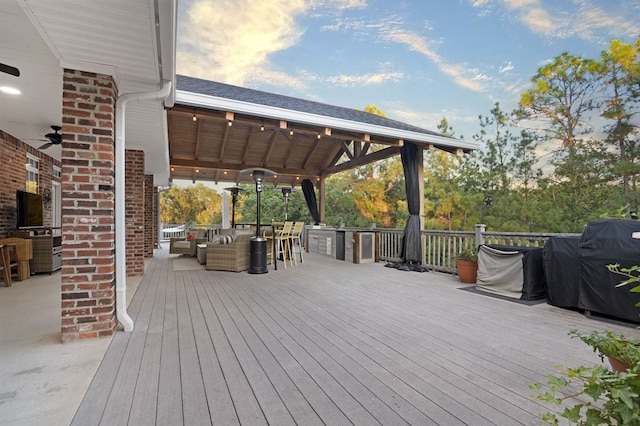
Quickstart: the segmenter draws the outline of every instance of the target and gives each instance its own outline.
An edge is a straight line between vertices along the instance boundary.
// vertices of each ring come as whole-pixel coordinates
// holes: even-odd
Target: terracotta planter
[[[609,362],[613,371],[618,372],[625,372],[629,371],[630,365],[630,364],[624,362],[616,358],[609,356],[607,356]]]
[[[456,265],[457,273],[461,282],[466,283],[475,283],[477,278],[478,265],[477,261],[470,261],[459,259],[455,259]]]

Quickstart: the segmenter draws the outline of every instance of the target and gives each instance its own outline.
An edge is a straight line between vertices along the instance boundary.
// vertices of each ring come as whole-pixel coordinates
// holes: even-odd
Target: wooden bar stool
[[[297,265],[297,259],[295,255],[295,247],[297,243],[299,247],[300,257],[300,263],[303,263],[303,251],[302,242],[301,238],[304,227],[304,222],[295,222],[293,227],[289,235],[289,245],[291,249],[291,255],[296,265]]]
[[[10,287],[12,284],[11,275],[10,260],[9,249],[8,245],[0,244],[0,268],[1,276],[6,287]]]
[[[10,277],[13,279],[14,275],[17,280],[21,281],[24,279],[20,271],[19,264],[18,256],[17,245],[12,243],[7,243],[9,244],[4,244],[6,248],[8,261],[7,262]]]

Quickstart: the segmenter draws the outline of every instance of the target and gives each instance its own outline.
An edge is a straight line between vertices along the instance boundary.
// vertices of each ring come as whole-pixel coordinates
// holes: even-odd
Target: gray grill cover
[[[522,296],[522,292],[524,279],[523,264],[523,254],[516,251],[507,251],[495,249],[485,245],[481,245],[478,252],[478,269],[476,285],[477,289],[509,297],[520,299]]]
[[[543,299],[546,297],[547,288],[542,259],[542,248],[534,247],[507,246],[497,245],[487,246],[481,245],[478,254],[478,270],[477,289],[492,292],[501,295],[528,301]]]

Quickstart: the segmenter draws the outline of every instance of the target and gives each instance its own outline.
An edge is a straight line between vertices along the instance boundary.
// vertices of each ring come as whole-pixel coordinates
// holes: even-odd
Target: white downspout
[[[125,106],[130,101],[152,100],[156,101],[165,99],[171,93],[172,81],[165,81],[161,89],[151,92],[125,94],[119,97],[116,102],[116,114],[115,121],[116,129],[115,152],[115,215],[116,285],[116,312],[118,321],[123,325],[125,333],[133,331],[134,325],[133,320],[127,315],[126,287],[126,237],[125,214]]]

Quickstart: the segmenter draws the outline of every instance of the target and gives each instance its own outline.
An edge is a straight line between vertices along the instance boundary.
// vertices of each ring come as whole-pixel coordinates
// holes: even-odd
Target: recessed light
[[[8,94],[17,95],[21,94],[21,91],[13,87],[5,86],[0,86],[0,91],[1,91]]]

